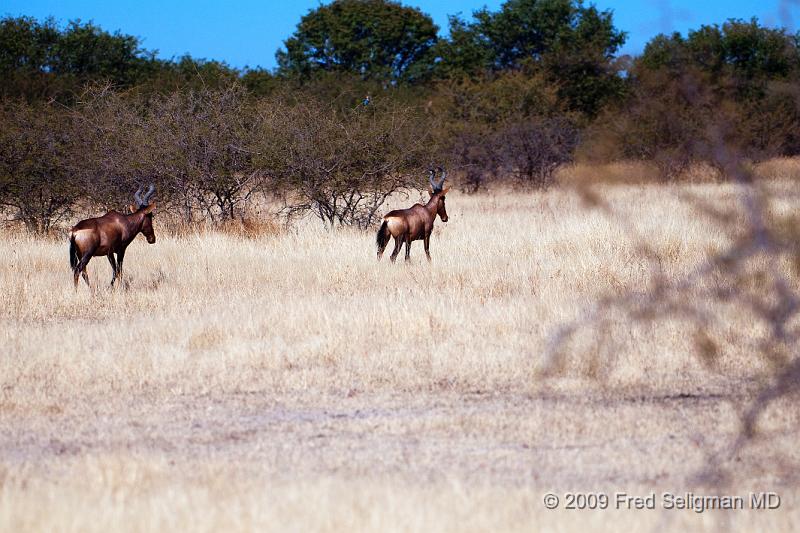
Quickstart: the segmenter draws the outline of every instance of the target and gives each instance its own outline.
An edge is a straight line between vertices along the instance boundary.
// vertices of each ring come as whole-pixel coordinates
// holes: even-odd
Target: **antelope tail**
[[[78,265],[79,261],[78,252],[75,240],[75,236],[71,234],[70,241],[70,247],[69,251],[71,268],[74,270]]]
[[[384,220],[377,233],[376,238],[376,243],[379,256],[382,254],[390,238],[390,233],[388,228],[388,224],[386,220]]]

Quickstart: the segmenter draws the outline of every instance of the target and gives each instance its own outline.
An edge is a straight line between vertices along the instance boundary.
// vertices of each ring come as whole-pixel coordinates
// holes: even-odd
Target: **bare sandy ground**
[[[426,483],[456,479],[462,482],[514,487],[531,485],[564,490],[637,487],[686,487],[697,485],[711,455],[724,454],[740,429],[738,414],[742,404],[752,397],[740,383],[736,393],[681,394],[661,396],[541,393],[537,395],[436,393],[419,399],[412,396],[387,396],[325,397],[312,404],[302,398],[273,396],[267,391],[175,397],[156,402],[130,397],[130,404],[111,410],[108,405],[49,413],[34,418],[6,415],[0,450],[7,466],[22,463],[49,465],[62,459],[119,453],[160,456],[174,463],[231,462],[272,477],[289,480],[331,475],[356,476],[398,476],[405,481]],[[780,417],[776,412],[775,429],[754,442],[743,453],[733,457],[737,474],[756,486],[774,488],[781,472],[769,467],[770,455],[779,453],[796,460],[796,426],[778,430],[782,423],[794,422],[794,416]]]

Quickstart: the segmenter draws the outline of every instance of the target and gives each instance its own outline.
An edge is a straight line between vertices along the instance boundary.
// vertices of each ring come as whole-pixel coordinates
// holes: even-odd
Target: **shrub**
[[[290,96],[283,95],[261,103],[262,127],[259,164],[273,180],[285,203],[284,211],[288,217],[311,212],[327,226],[350,225],[366,228],[378,219],[380,208],[390,196],[405,189],[428,185],[417,173],[431,158],[433,149],[429,130],[412,107],[385,101],[342,110],[330,104],[302,95]]]
[[[52,105],[46,104],[33,106],[18,102],[5,101],[0,106],[0,205],[12,210],[14,218],[23,222],[28,230],[38,233],[48,233],[55,225],[68,217],[81,192],[80,187],[74,178],[76,163],[79,153],[75,148],[76,133],[70,116]]]

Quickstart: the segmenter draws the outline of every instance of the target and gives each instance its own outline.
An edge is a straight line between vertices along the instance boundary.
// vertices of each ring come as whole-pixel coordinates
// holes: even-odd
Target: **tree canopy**
[[[68,99],[88,83],[103,82],[118,88],[133,88],[150,92],[171,91],[181,87],[193,86],[214,87],[225,85],[242,77],[244,84],[256,91],[266,91],[270,86],[272,74],[262,70],[239,71],[220,61],[196,59],[186,55],[173,60],[156,59],[156,52],[144,49],[137,37],[116,32],[110,33],[91,22],[70,21],[62,28],[51,17],[40,22],[30,17],[0,17],[0,96],[23,97],[30,100],[55,98]]]
[[[721,144],[752,161],[800,154],[800,41],[797,34],[751,21],[732,20],[681,34],[655,36],[636,59],[618,55],[626,35],[614,26],[613,15],[581,0],[506,0],[497,10],[481,9],[466,18],[451,16],[448,35],[439,37],[430,16],[392,0],[336,0],[307,12],[278,54],[279,69],[235,69],[220,61],[183,57],[161,59],[142,47],[138,38],[79,21],[60,24],[50,19],[0,17],[0,208],[37,231],[47,231],[84,202],[107,206],[127,197],[134,184],[153,179],[159,188],[159,201],[185,220],[220,220],[243,217],[254,194],[273,194],[285,200],[288,213],[313,212],[327,223],[371,225],[389,193],[419,184],[419,169],[431,164],[446,166],[465,189],[476,190],[497,177],[544,188],[555,183],[557,167],[578,157],[605,161],[640,159],[657,164],[664,178],[679,179],[695,163],[713,161]]]
[[[612,12],[599,10],[593,5],[586,7],[581,0],[507,0],[496,13],[484,8],[473,13],[473,21],[468,22],[454,16],[450,20],[450,39],[439,46],[440,57],[437,69],[444,77],[473,76],[480,73],[513,70],[531,70],[544,73],[548,79],[559,87],[559,92],[567,107],[592,115],[610,98],[621,93],[621,80],[614,67],[613,58],[625,40],[625,33],[614,28]]]
[[[18,82],[36,80],[42,83],[56,76],[71,77],[78,81],[85,81],[95,78],[105,78],[116,84],[128,86],[142,80],[153,61],[153,54],[142,49],[138,39],[133,36],[107,32],[92,23],[82,23],[78,20],[71,21],[64,30],[60,30],[53,19],[47,19],[41,23],[29,17],[11,18],[0,19],[0,74]]]
[[[666,68],[676,72],[683,69],[692,68],[714,75],[732,74],[741,79],[771,79],[786,78],[800,69],[800,50],[798,46],[798,35],[793,35],[780,28],[771,28],[760,25],[756,19],[745,21],[732,19],[720,25],[705,25],[688,33],[686,39],[678,33],[656,36],[647,45],[639,61],[640,67],[652,70]]]
[[[430,17],[416,8],[404,6],[397,2],[386,0],[337,0],[312,10],[302,18],[294,34],[285,41],[285,49],[279,50],[277,56],[280,73],[290,76],[308,77],[317,72],[343,71],[357,73],[365,79],[376,79],[388,82],[412,81],[425,75],[425,60],[437,40],[438,28]]]

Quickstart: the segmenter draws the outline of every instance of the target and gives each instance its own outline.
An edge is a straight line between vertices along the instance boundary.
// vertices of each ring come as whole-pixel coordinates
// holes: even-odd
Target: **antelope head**
[[[435,171],[433,169],[429,169],[429,180],[432,194],[434,194],[442,191],[443,189],[444,182],[446,178],[446,171],[441,167],[437,167]],[[437,181],[435,177],[437,171],[440,173],[440,177]]]
[[[450,187],[446,189],[443,188],[446,177],[446,171],[441,167],[437,167],[435,171],[440,173],[440,178],[436,180],[434,171],[430,170],[431,173],[429,178],[431,189],[431,195],[438,195],[437,213],[443,222],[448,222],[448,217],[445,205],[445,194],[449,191]]]
[[[156,240],[153,228],[152,221],[153,211],[155,207],[155,202],[151,203],[150,201],[155,192],[155,186],[151,183],[147,189],[143,194],[141,185],[134,195],[135,204],[131,205],[131,211],[136,212],[140,211],[144,212],[145,216],[142,223],[142,232],[145,236],[149,244],[154,244]]]

